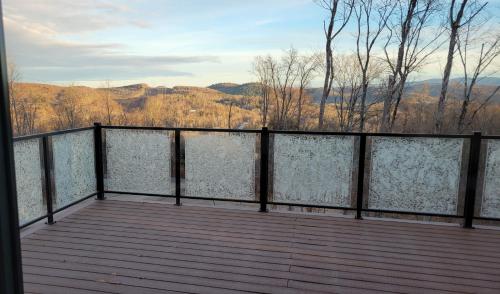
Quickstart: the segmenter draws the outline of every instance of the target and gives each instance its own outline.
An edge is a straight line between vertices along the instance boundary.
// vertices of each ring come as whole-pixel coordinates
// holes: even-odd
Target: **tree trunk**
[[[447,58],[447,62],[444,71],[442,82],[441,90],[439,99],[438,104],[435,121],[435,132],[437,133],[441,131],[444,118],[445,106],[446,99],[449,81],[451,73],[455,47],[456,45],[456,39],[458,31],[458,27],[453,27],[450,36],[449,48]]]
[[[328,37],[326,45],[326,70],[324,84],[323,91],[320,103],[320,108],[318,126],[319,129],[323,129],[324,121],[324,115],[326,104],[326,102],[331,90],[332,78],[333,73],[331,72],[332,66],[332,56],[331,41]],[[332,27],[332,22],[331,25]]]
[[[449,46],[447,58],[447,62],[445,67],[442,81],[442,85],[437,109],[435,117],[435,132],[441,132],[442,127],[444,118],[445,106],[446,99],[448,87],[453,61],[456,44],[457,43],[458,31],[461,26],[461,22],[468,0],[462,0],[462,2],[459,10],[457,13],[456,18],[453,14],[453,10],[455,2],[456,1],[452,1],[450,8],[450,29],[451,27]],[[473,14],[468,21],[471,21],[475,14]],[[480,11],[484,6],[483,5],[476,13]]]
[[[390,121],[389,128],[392,129],[394,125],[396,120],[399,107],[400,103],[401,102],[404,90],[404,86],[406,81],[406,74],[402,76],[400,82],[399,82],[396,90],[397,90],[396,102],[393,111],[392,116],[390,119]]]
[[[361,101],[360,114],[360,122],[359,131],[362,132],[364,131],[366,116],[366,102],[368,87],[368,83],[367,81],[366,74],[365,74],[362,79],[363,85]]]
[[[461,107],[461,111],[459,117],[457,127],[457,131],[460,133],[464,132],[465,118],[468,110],[469,102],[468,100],[464,100]]]

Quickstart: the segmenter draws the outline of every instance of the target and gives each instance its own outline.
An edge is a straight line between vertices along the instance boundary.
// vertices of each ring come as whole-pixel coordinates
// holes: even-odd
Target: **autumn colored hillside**
[[[206,88],[200,87],[151,87],[145,84],[138,84],[119,87],[94,88],[81,86],[61,86],[31,83],[16,83],[11,85],[11,98],[14,134],[19,136],[56,130],[89,126],[96,122],[111,125],[130,125],[180,127],[233,128],[261,128],[261,98],[257,95],[258,91],[256,84],[217,84]],[[433,113],[437,100],[431,93],[431,87],[424,87],[419,90],[409,93],[403,101],[397,124],[393,131],[410,132],[428,132],[432,129]],[[295,114],[296,107],[292,104],[286,128],[311,130],[317,128],[318,104],[313,101],[312,95],[307,94],[302,107],[302,114],[299,122]],[[478,129],[488,133],[497,133],[500,128],[500,106],[494,103],[478,111],[470,130]],[[334,96],[327,105],[325,114],[326,130],[341,130],[340,125],[346,119],[341,107]],[[375,101],[371,106],[368,115],[368,131],[376,131],[383,105]],[[454,132],[453,126],[459,101],[450,101],[448,116],[449,132]],[[269,109],[271,119],[269,126],[273,128],[273,110]]]

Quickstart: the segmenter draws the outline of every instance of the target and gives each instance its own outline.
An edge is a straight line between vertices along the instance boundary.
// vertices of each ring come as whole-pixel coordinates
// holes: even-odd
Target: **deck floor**
[[[268,213],[231,209],[189,206],[176,207],[164,204],[106,200],[97,201],[50,226],[46,226],[22,238],[24,280],[26,293],[87,293],[217,293],[392,293],[500,293],[500,231],[482,229],[466,230],[458,227],[377,220],[356,220],[348,218],[272,212]]]

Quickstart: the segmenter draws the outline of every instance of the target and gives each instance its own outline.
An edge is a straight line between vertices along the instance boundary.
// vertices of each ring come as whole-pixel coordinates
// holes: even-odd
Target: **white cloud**
[[[72,34],[105,29],[122,26],[127,26],[144,27],[148,25],[144,20],[134,16],[130,8],[121,1],[100,0],[86,1],[62,0],[53,0],[49,1],[39,0],[8,0],[3,2],[4,15],[17,23],[25,26],[36,27],[52,34]]]
[[[7,16],[4,20],[6,34],[7,54],[9,61],[14,62],[19,68],[25,80],[50,82],[55,80],[60,81],[69,81],[77,79],[90,79],[99,80],[113,78],[135,78],[143,76],[172,76],[191,75],[191,73],[173,69],[173,67],[185,64],[201,63],[208,62],[213,63],[219,61],[218,57],[209,55],[201,56],[148,55],[127,54],[127,46],[119,43],[86,43],[71,41],[64,41],[57,39],[55,35],[49,34],[43,29],[20,24]]]

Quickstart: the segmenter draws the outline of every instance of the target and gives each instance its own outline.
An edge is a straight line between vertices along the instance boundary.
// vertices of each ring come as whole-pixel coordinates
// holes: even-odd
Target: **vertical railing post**
[[[260,212],[267,212],[268,192],[268,175],[269,153],[269,132],[267,127],[263,127],[261,132],[260,149],[260,156],[261,154],[260,163]]]
[[[181,142],[180,129],[175,129],[175,189],[176,205],[179,206],[181,205],[181,151]]]
[[[99,200],[105,200],[104,193],[104,174],[103,157],[102,128],[101,123],[96,122],[94,125],[94,131],[95,163],[97,198]]]
[[[358,166],[357,189],[356,212],[356,219],[362,219],[363,198],[364,188],[365,161],[366,145],[366,134],[362,133],[359,138],[359,149]]]
[[[474,132],[470,142],[469,160],[467,174],[466,190],[464,208],[464,228],[472,228],[472,223],[473,223],[476,192],[478,176],[479,165],[480,157],[481,141],[481,137],[482,137],[480,132]]]
[[[43,162],[44,176],[45,194],[44,196],[46,200],[47,218],[47,224],[54,224],[53,211],[53,202],[52,179],[52,175],[51,171],[52,165],[52,159],[50,151],[50,145],[48,136],[42,136],[42,150]]]

